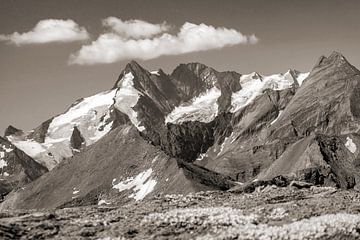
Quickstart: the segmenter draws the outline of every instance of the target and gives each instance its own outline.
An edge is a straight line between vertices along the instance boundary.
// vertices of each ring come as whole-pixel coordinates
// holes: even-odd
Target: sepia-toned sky
[[[242,43],[216,47],[210,47],[206,50],[192,51],[193,46],[181,46],[182,52],[152,56],[149,60],[135,59],[148,70],[155,70],[160,68],[169,73],[180,63],[201,62],[218,70],[234,70],[242,74],[256,71],[264,74],[284,72],[291,67],[301,71],[309,71],[319,56],[330,54],[332,50],[340,51],[355,67],[360,67],[360,1],[354,0],[270,0],[223,0],[219,1],[211,0],[174,1],[166,0],[39,0],[0,0],[0,136],[9,124],[21,129],[30,130],[49,118],[66,110],[74,100],[111,88],[120,72],[130,60],[123,57],[110,63],[78,64],[69,64],[69,57],[79,51],[83,45],[89,45],[107,31],[102,24],[102,20],[112,16],[122,20],[139,19],[156,25],[165,22],[171,27],[170,34],[176,34],[183,25],[188,22],[204,27],[210,26],[236,30],[248,37],[254,33],[258,40],[252,44]],[[31,31],[39,21],[47,19],[71,19],[88,33],[87,37],[80,37],[74,41],[69,41],[29,44],[12,44],[9,36],[18,37],[14,32],[22,33]]]

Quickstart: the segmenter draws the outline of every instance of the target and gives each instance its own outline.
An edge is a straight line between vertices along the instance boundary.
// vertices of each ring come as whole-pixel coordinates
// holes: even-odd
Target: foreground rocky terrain
[[[131,202],[121,206],[109,204],[105,201],[96,206],[91,206],[39,211],[5,211],[1,213],[0,226],[0,239],[126,239],[360,239],[360,194],[355,191],[340,190],[332,187],[321,187],[302,185],[307,188],[292,187],[279,188],[272,184],[265,187],[259,187],[252,193],[246,193],[238,194],[220,191],[200,192],[187,195],[160,195],[143,201]]]

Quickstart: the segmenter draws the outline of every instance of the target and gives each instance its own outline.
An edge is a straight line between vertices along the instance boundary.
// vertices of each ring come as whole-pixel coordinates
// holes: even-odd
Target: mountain
[[[328,57],[321,57],[309,74],[291,70],[283,74],[263,75],[258,73],[242,74],[230,71],[221,72],[199,63],[180,64],[170,75],[160,70],[150,72],[134,61],[126,65],[112,89],[78,100],[66,111],[46,121],[36,128],[26,132],[10,126],[5,134],[7,140],[35,160],[38,164],[52,170],[21,189],[11,192],[2,204],[1,208],[45,208],[126,202],[132,200],[138,201],[158,194],[198,192],[204,190],[216,190],[242,189],[252,184],[264,183],[280,176],[287,182],[294,180],[308,181],[314,184],[358,189],[359,175],[357,146],[360,142],[358,132],[360,111],[357,106],[360,79],[358,70],[339,53],[335,52]]]
[[[231,123],[234,130],[226,139],[213,147],[202,161],[202,165],[208,168],[221,173],[230,174],[239,181],[244,182],[256,179],[270,179],[279,175],[297,175],[300,179],[320,184],[325,184],[346,188],[353,188],[358,181],[357,158],[358,130],[359,122],[356,108],[358,84],[360,80],[359,71],[351,65],[341,54],[334,52],[328,58],[322,57],[299,88],[283,90],[279,92],[268,91],[257,99],[256,103],[235,113]],[[219,148],[223,151],[219,154],[214,156],[212,152]]]
[[[23,187],[28,183],[36,179],[48,171],[46,168],[35,161],[4,138],[0,137],[0,197],[2,198],[14,189],[18,189]]]

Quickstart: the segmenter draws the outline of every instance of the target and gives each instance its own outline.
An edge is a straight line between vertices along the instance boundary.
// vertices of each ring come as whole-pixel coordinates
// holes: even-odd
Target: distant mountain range
[[[67,111],[52,118],[30,131],[23,131],[10,126],[6,129],[4,138],[0,138],[0,192],[5,199],[0,208],[48,208],[97,204],[122,203],[128,201],[138,201],[158,194],[185,193],[217,189],[225,190],[234,189],[246,190],[249,186],[281,177],[286,180],[300,180],[319,185],[334,186],[342,188],[359,188],[360,161],[358,147],[360,143],[360,72],[339,53],[334,52],[328,57],[322,56],[309,73],[301,73],[292,69],[283,74],[265,76],[258,73],[240,74],[232,71],[220,72],[199,63],[181,64],[169,75],[160,70],[148,71],[134,61],[126,65],[112,89],[76,101]]]

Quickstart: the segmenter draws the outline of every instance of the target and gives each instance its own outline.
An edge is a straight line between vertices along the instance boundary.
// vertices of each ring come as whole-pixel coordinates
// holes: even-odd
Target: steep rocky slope
[[[359,195],[353,191],[336,190],[335,188],[313,187],[305,189],[267,187],[262,189],[258,188],[254,193],[241,195],[217,191],[201,192],[195,194],[183,195],[174,194],[154,197],[140,202],[130,202],[124,205],[107,205],[58,209],[37,211],[31,210],[21,210],[2,213],[0,219],[0,238],[5,239],[119,239],[265,239],[294,240],[313,239],[330,240],[359,239],[360,220],[359,211]]]
[[[253,103],[234,113],[231,123],[233,131],[224,140],[217,143],[205,154],[199,159],[198,163],[215,171],[229,175],[241,182],[260,179],[266,180],[281,175],[294,177],[319,184],[332,185],[345,188],[355,187],[359,180],[358,157],[358,131],[359,123],[355,107],[358,85],[360,81],[359,71],[350,64],[341,54],[334,52],[328,57],[322,57],[301,86],[278,91],[269,90],[257,97]]]

